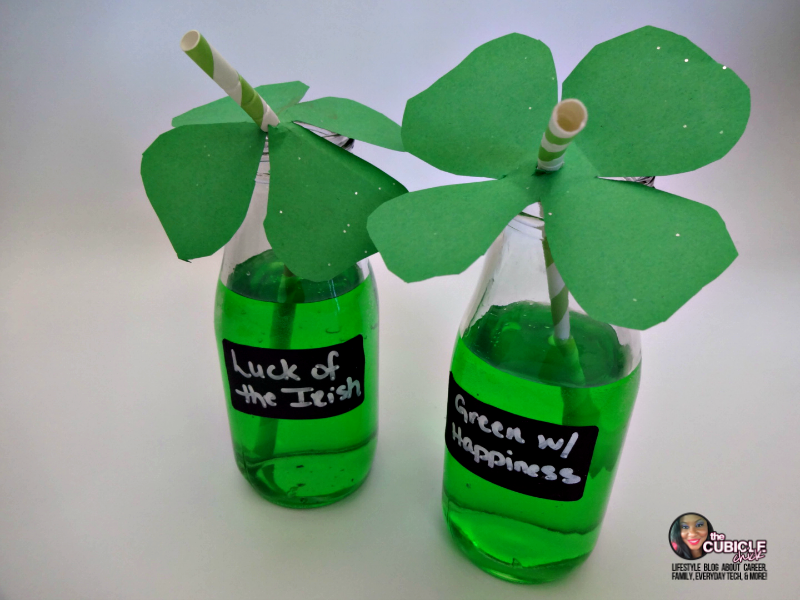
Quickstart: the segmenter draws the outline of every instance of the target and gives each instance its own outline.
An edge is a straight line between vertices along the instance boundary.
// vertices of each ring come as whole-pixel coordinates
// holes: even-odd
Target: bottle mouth
[[[303,123],[298,123],[304,128],[340,147],[350,153],[353,149],[355,140],[323,128]],[[269,183],[270,168],[269,149],[269,140],[267,137],[255,180],[258,183],[264,184]]]
[[[298,122],[302,127],[331,142],[339,146],[348,151],[352,150],[355,140],[329,130],[316,126],[308,124],[302,122]]]
[[[537,202],[526,207],[516,216],[514,218],[510,224],[519,231],[523,231],[532,229],[542,230],[544,226],[544,221],[542,215],[542,210],[541,203]]]
[[[515,231],[527,236],[541,237],[543,233],[545,221],[539,216],[530,214],[534,210],[528,211],[532,207],[527,207],[524,211],[520,213],[512,219],[508,226]]]
[[[527,217],[531,217],[536,218],[542,220],[542,207],[540,202],[536,202],[526,207],[520,212],[518,216]]]

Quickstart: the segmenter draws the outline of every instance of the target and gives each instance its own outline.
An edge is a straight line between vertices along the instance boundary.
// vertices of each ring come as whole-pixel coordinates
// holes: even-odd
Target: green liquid
[[[451,368],[456,381],[478,400],[526,417],[558,424],[596,425],[600,429],[582,499],[570,502],[542,499],[504,489],[475,475],[462,466],[445,450],[443,508],[449,530],[461,550],[480,568],[498,577],[512,581],[529,583],[550,581],[566,574],[586,559],[596,543],[639,384],[640,365],[626,375],[626,348],[620,345],[612,327],[571,312],[571,332],[579,351],[581,375],[552,342],[552,324],[549,306],[527,302],[492,308],[457,341]]]
[[[328,282],[313,282],[291,275],[270,250],[237,266],[226,286],[220,282],[216,291],[215,328],[221,364],[233,445],[237,466],[246,479],[263,497],[279,505],[291,507],[315,507],[332,503],[355,491],[367,477],[375,450],[377,429],[378,369],[378,314],[377,295],[373,277],[369,274],[365,279],[356,265]],[[339,416],[310,420],[275,419],[243,414],[232,407],[222,347],[222,338],[237,343],[266,348],[303,349],[326,347],[346,341],[360,334],[364,337],[365,365],[364,402],[356,408]]]

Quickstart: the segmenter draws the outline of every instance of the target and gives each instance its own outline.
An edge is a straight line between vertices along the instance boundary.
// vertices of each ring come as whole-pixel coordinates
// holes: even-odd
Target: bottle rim
[[[541,215],[541,203],[534,203],[522,210],[519,214],[515,216],[509,224],[512,228],[522,233],[531,234],[531,230],[542,231],[545,223]]]

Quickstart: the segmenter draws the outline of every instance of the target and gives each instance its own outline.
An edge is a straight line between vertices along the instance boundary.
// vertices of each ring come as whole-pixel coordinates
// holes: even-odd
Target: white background
[[[0,599],[189,598],[455,598],[798,598],[798,512],[798,299],[800,295],[798,219],[800,6],[795,0],[630,2],[434,1],[213,1],[53,2],[4,0],[0,6],[0,515]],[[140,155],[175,115],[221,96],[215,85],[178,49],[180,36],[197,27],[253,85],[299,79],[312,86],[307,99],[338,95],[356,99],[401,122],[405,100],[425,88],[481,43],[514,30],[541,39],[552,48],[561,81],[593,45],[647,23],[685,35],[740,75],[752,88],[752,116],[742,140],[727,157],[696,172],[658,180],[658,187],[711,205],[721,213],[741,254],[731,267],[671,319],[643,334],[643,381],[599,543],[586,564],[562,582],[532,588],[501,582],[473,567],[451,544],[441,516],[440,498],[447,371],[458,322],[476,283],[480,261],[463,274],[406,286],[374,258],[381,305],[381,429],[373,472],[360,492],[332,507],[298,512],[270,505],[250,490],[233,461],[212,326],[212,307],[220,255],[187,264],[177,260],[144,194],[139,175]],[[731,539],[768,539],[767,582],[673,582],[667,533],[671,520],[687,510],[700,512]],[[358,144],[356,150],[413,189],[459,181],[412,157]]]

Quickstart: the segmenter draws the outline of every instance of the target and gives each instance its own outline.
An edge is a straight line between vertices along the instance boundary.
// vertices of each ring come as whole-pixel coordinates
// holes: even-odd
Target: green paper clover
[[[538,145],[558,98],[555,68],[550,51],[543,42],[513,33],[482,45],[429,88],[408,101],[403,118],[402,139],[406,150],[436,167],[460,175],[490,177],[497,181],[452,185],[405,194],[379,207],[369,218],[368,230],[389,268],[407,282],[461,272],[486,251],[508,222],[529,204],[541,202],[550,249],[564,281],[580,305],[593,317],[621,326],[643,330],[665,320],[735,259],[737,252],[719,215],[711,207],[635,183],[606,180],[599,177],[666,175],[695,170],[726,155],[743,133],[750,113],[749,89],[732,70],[718,63],[684,37],[653,27],[644,27],[595,46],[563,83],[563,97],[580,99],[588,109],[588,124],[568,149],[564,168],[554,173],[536,173]]]
[[[366,229],[367,216],[383,203],[406,192],[404,187],[384,172],[293,122],[300,122],[332,130],[347,137],[402,151],[400,127],[378,112],[348,99],[326,98],[298,104],[309,87],[299,81],[255,87],[282,120],[278,126],[269,128],[270,180],[269,206],[264,228],[277,256],[298,276],[315,281],[329,280],[352,264],[376,252]],[[267,136],[230,97],[226,97],[194,109],[173,119],[174,128],[158,137],[143,155],[141,173],[145,190],[179,258],[188,260],[213,254],[230,240],[245,218],[254,188],[256,175]]]

